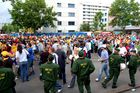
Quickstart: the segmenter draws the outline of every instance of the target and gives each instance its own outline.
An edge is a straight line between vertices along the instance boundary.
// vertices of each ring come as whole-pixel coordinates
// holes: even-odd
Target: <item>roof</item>
[[[140,31],[140,26],[126,26],[125,30],[128,31],[132,30],[136,30]],[[118,31],[122,30],[120,27],[116,26],[115,28],[114,26],[114,31],[120,30]]]

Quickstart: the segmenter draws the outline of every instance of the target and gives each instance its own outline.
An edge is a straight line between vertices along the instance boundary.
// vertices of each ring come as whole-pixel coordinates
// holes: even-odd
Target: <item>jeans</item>
[[[72,78],[69,85],[70,85],[70,88],[73,88],[75,84],[76,76],[75,74],[72,74]]]
[[[91,56],[91,51],[90,49],[87,53],[87,58],[89,58],[90,60]]]
[[[103,72],[104,71],[107,78],[108,80],[109,76],[109,73],[108,64],[104,62],[103,64],[102,62],[102,68],[101,66],[100,72],[98,76],[98,79],[100,82]]]
[[[62,79],[63,79],[63,84],[67,83],[66,82],[66,79],[65,68],[61,68],[61,70],[59,74],[59,78]]]
[[[22,81],[28,80],[28,62],[21,62],[19,66],[20,66],[20,74]]]

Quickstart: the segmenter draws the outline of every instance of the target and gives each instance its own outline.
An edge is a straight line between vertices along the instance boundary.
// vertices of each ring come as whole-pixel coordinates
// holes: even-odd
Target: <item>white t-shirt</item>
[[[28,61],[27,58],[27,54],[29,54],[27,50],[25,49],[23,49],[21,55],[18,50],[16,53],[16,58],[20,59],[19,60],[19,62],[23,62]]]
[[[54,43],[52,46],[56,52],[57,48],[58,49],[59,44],[57,43]]]
[[[128,52],[127,51],[125,47],[120,48],[119,46],[120,51],[119,54],[123,56],[126,56],[124,55]]]
[[[86,47],[88,51],[91,50],[91,44],[92,43],[88,42],[86,43]]]
[[[35,50],[36,50],[36,45],[32,45],[32,49]]]
[[[55,53],[51,54],[56,57],[54,58],[53,63],[59,64],[58,63],[58,55]]]
[[[138,52],[137,48],[132,49],[132,47],[129,51],[135,50],[136,52],[137,54]]]

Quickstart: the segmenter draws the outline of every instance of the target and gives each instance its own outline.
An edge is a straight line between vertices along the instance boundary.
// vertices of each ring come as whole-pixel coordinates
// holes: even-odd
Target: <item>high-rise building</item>
[[[107,6],[105,6],[101,4],[87,3],[82,3],[83,10],[82,8],[83,12],[83,23],[87,23],[92,24],[93,23],[93,19],[97,12],[102,12],[103,14],[103,16],[101,20],[104,24],[108,24],[108,17],[109,7]]]
[[[56,24],[56,28],[50,28],[52,29],[48,28],[45,30],[52,31],[53,29],[53,32],[75,32],[80,30],[80,25],[83,23],[87,23],[91,24],[93,23],[93,19],[97,12],[101,12],[103,13],[102,22],[108,26],[108,17],[109,7],[101,4],[100,3],[88,2],[89,3],[85,2],[82,2],[82,0],[46,0],[46,2],[48,6],[52,6],[54,7],[54,11],[57,12],[57,22],[54,24]]]
[[[80,31],[80,25],[83,23],[88,23],[92,25],[93,21],[93,19],[96,13],[100,11],[101,12],[102,12],[104,16],[103,15],[102,21],[105,25],[106,23],[108,28],[108,20],[109,22],[108,17],[109,7],[107,5],[103,5],[99,2],[93,2],[95,1],[90,2],[86,2],[82,0],[45,0],[48,7],[49,6],[53,6],[54,10],[57,14],[57,21],[55,23],[56,27],[54,28],[44,28],[43,32],[73,32]],[[9,0],[3,0],[6,1],[11,1]],[[5,3],[6,5],[6,2]]]
[[[49,31],[53,30],[55,32],[74,32],[79,30],[79,25],[80,25],[79,21],[81,17],[80,16],[82,15],[79,15],[80,11],[78,10],[82,9],[79,7],[81,6],[79,2],[79,0],[46,0],[47,5],[49,6],[53,6],[54,10],[57,14],[57,22],[54,24],[56,24],[56,28],[52,29],[46,29]]]

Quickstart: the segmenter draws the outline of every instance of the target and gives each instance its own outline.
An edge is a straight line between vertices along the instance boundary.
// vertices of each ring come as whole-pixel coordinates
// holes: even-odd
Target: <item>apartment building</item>
[[[107,6],[105,6],[101,4],[87,3],[82,3],[83,11],[83,23],[87,23],[92,24],[93,23],[93,19],[97,12],[102,12],[103,14],[102,20],[101,20],[104,24],[108,24],[108,19],[109,7]]]
[[[47,5],[52,6],[54,7],[54,11],[57,12],[57,22],[54,24],[56,24],[56,28],[50,29],[50,31],[53,30],[55,32],[74,32],[79,31],[80,22],[79,21],[81,17],[80,16],[82,15],[79,15],[80,13],[79,9],[81,5],[80,4],[78,0],[46,0]]]
[[[93,23],[93,19],[97,12],[99,12],[99,11],[103,13],[103,15],[102,22],[108,26],[108,17],[109,7],[98,3],[90,2],[84,2],[81,0],[46,0],[47,5],[52,6],[54,7],[54,11],[57,12],[57,21],[56,24],[55,22],[56,26],[57,27],[52,29],[48,28],[49,31],[58,32],[75,32],[80,30],[80,25],[83,23],[88,23],[92,25]]]
[[[57,21],[55,23],[56,27],[54,28],[44,28],[43,31],[46,32],[76,32],[80,30],[80,25],[83,23],[87,23],[91,24],[93,23],[93,19],[96,13],[100,11],[104,14],[103,19],[102,17],[102,21],[104,24],[108,24],[108,15],[109,7],[93,1],[91,2],[86,2],[82,0],[45,0],[48,7],[49,6],[53,6],[55,12],[57,12]],[[6,5],[6,2],[5,3]]]

